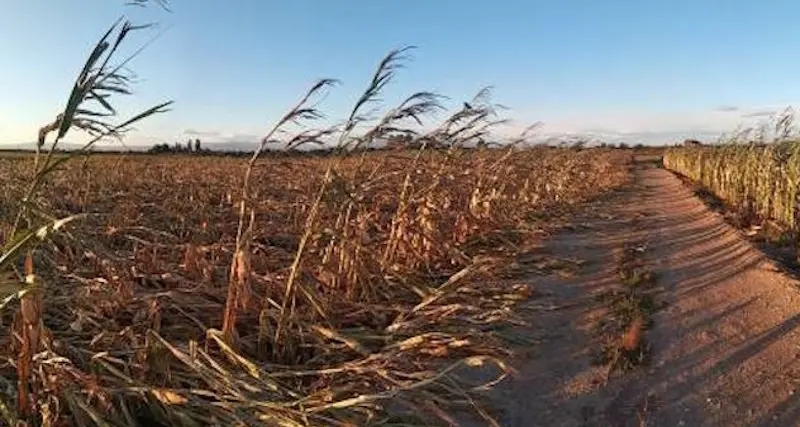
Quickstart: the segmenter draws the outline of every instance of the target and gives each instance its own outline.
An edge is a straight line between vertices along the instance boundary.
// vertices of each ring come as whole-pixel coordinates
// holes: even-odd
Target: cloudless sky
[[[40,124],[52,119],[63,106],[74,78],[94,43],[117,17],[126,13],[135,23],[157,21],[161,27],[134,38],[130,48],[162,34],[132,65],[140,79],[136,94],[122,103],[129,112],[169,98],[177,101],[173,111],[139,126],[139,131],[130,137],[131,144],[181,140],[199,131],[208,142],[254,140],[318,78],[331,77],[342,80],[321,105],[328,115],[340,119],[370,77],[378,60],[390,50],[405,45],[419,46],[407,68],[401,71],[385,97],[388,103],[422,88],[448,95],[455,106],[468,99],[483,86],[495,85],[494,100],[512,108],[508,114],[520,124],[543,120],[550,132],[589,132],[645,138],[649,135],[687,135],[728,130],[747,118],[800,101],[800,24],[800,2],[785,0],[681,0],[659,1],[625,0],[497,0],[493,1],[419,0],[387,1],[365,0],[173,0],[170,14],[152,5],[146,8],[126,7],[123,0],[0,0],[0,144],[32,141]]]

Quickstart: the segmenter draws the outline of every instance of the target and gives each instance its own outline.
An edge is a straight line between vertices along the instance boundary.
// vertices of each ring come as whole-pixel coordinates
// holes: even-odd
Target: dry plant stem
[[[242,251],[244,246],[249,244],[243,233],[249,195],[249,191],[252,172],[260,155],[268,144],[273,141],[273,136],[287,124],[305,118],[312,119],[322,117],[316,109],[306,107],[310,99],[320,91],[334,84],[334,79],[323,79],[316,83],[296,105],[284,116],[278,121],[262,140],[258,148],[254,153],[247,165],[243,182],[242,193],[239,209],[239,221],[236,240],[236,252],[231,267],[231,272],[229,278],[229,287],[238,287],[239,283],[234,276],[237,269],[236,265],[238,254]],[[223,328],[224,336],[228,338],[233,337],[237,319],[235,307],[237,297],[243,290],[235,289],[229,291],[225,306],[225,316],[223,320]],[[254,216],[254,212],[251,212],[251,227]],[[291,287],[287,283],[287,289]]]
[[[40,157],[40,147],[44,145],[48,134],[57,130],[61,125],[61,117],[44,126],[40,129],[37,143],[36,152],[34,159],[34,175],[31,180],[31,183],[22,201],[26,203],[30,201],[36,190],[41,180],[39,166],[38,168]],[[18,212],[11,230],[12,239],[16,233],[20,222],[25,214],[27,206],[23,204],[23,206]],[[45,168],[49,161],[53,150],[51,149],[48,153],[45,163]]]
[[[21,327],[20,335],[21,339],[21,347],[17,360],[19,409],[22,416],[28,418],[34,414],[38,400],[35,384],[31,383],[33,355],[38,353],[43,327],[41,315],[42,311],[42,297],[39,289],[33,289],[22,298],[20,307]],[[32,256],[30,252],[25,256],[25,268],[26,282],[31,285],[35,285],[37,280],[34,273]]]
[[[245,234],[247,237],[241,240],[242,244],[238,245],[232,261],[229,278],[228,292],[224,309],[222,332],[225,340],[231,345],[235,345],[236,339],[235,323],[240,309],[245,309],[249,303],[251,292],[249,281],[250,267],[250,237],[255,219],[255,212],[251,211],[249,226]]]
[[[405,211],[408,202],[409,192],[411,184],[411,173],[415,171],[421,157],[430,142],[440,136],[448,134],[450,127],[462,118],[472,114],[472,107],[465,106],[465,108],[456,113],[447,120],[435,130],[422,138],[423,142],[420,148],[416,154],[412,163],[406,171],[398,202],[398,207],[392,218],[392,223],[390,227],[389,241],[381,259],[382,268],[386,268],[392,257],[396,248],[399,230],[398,229],[402,220],[402,215]],[[451,153],[460,142],[456,138],[447,149]],[[437,175],[441,176],[441,169]],[[444,168],[443,163],[440,168]]]
[[[116,136],[129,125],[163,110],[169,103],[162,104],[133,117],[120,125],[115,126],[102,121],[103,117],[113,116],[115,112],[106,99],[113,93],[130,93],[125,86],[127,80],[118,72],[135,54],[112,71],[106,68],[111,57],[129,32],[138,28],[126,22],[121,27],[113,46],[108,38],[123,20],[119,19],[106,33],[97,44],[85,64],[74,86],[65,110],[52,122],[45,125],[39,130],[34,161],[33,175],[22,199],[9,233],[10,237],[2,255],[2,265],[21,279],[20,274],[13,262],[25,250],[24,292],[18,292],[20,307],[17,317],[20,330],[18,334],[20,347],[17,356],[18,411],[23,418],[32,419],[36,414],[40,401],[34,375],[33,358],[40,350],[45,331],[42,315],[44,309],[42,291],[33,266],[33,247],[76,216],[50,220],[51,216],[44,214],[50,223],[24,236],[17,235],[23,220],[27,221],[27,229],[35,228],[33,213],[40,215],[44,212],[33,199],[44,178],[69,159],[71,154],[53,162],[53,156],[58,143],[74,126],[87,131],[95,137],[80,151],[84,151],[102,138],[111,135]],[[54,131],[59,131],[42,164],[41,149],[45,144],[47,136]],[[111,113],[98,113],[83,105],[86,100],[95,100]],[[108,52],[100,67],[95,66]]]
[[[34,387],[31,382],[33,357],[38,351],[42,328],[41,314],[43,309],[41,292],[36,288],[21,297],[19,316],[21,320],[19,335],[21,339],[20,348],[17,358],[18,392],[18,407],[20,414],[24,419],[32,416],[36,410],[35,406],[38,401]],[[56,130],[60,125],[60,118],[40,129],[35,160],[34,172],[38,175],[39,145],[43,145],[47,135],[51,132]],[[28,285],[36,285],[36,279],[34,273],[32,251],[28,250],[25,259],[25,269],[24,273],[25,281]],[[26,212],[27,204],[23,204],[18,213],[11,231],[12,240],[15,236],[20,222]],[[35,191],[38,180],[34,179],[23,201],[27,203]]]
[[[61,125],[61,115],[51,123],[44,126],[39,130],[39,134],[37,143],[36,148],[36,154],[34,160],[34,171],[38,171],[38,167],[40,152],[40,147],[44,146],[47,137],[50,133],[59,129]]]
[[[300,267],[309,239],[314,231],[322,200],[328,189],[336,166],[341,162],[341,158],[332,157],[328,159],[326,170],[318,191],[305,222],[304,230],[294,257],[287,280],[279,318],[274,337],[275,351],[277,352],[286,324],[293,313],[295,288]],[[355,104],[339,135],[336,149],[356,148],[366,142],[362,139],[355,142],[355,147],[351,147],[350,135],[357,125],[365,120],[360,114],[361,109],[369,103],[375,101],[383,88],[391,81],[398,66],[398,61],[402,60],[402,54],[414,47],[406,47],[391,52],[381,60],[374,74],[370,84]]]
[[[412,163],[406,171],[400,194],[398,200],[398,207],[392,218],[390,229],[389,240],[381,260],[382,267],[386,268],[396,247],[398,230],[402,215],[406,209],[407,200],[411,182],[411,173],[415,170],[421,156],[428,144],[427,138],[416,154]]]
[[[287,279],[286,284],[283,303],[281,307],[279,321],[275,331],[274,340],[275,345],[274,349],[277,352],[284,329],[288,320],[292,313],[287,313],[287,310],[293,310],[294,305],[293,301],[295,292],[295,285],[300,268],[300,264],[307,245],[315,226],[322,199],[327,190],[329,182],[332,176],[333,166],[331,160],[331,164],[327,169],[320,187],[305,224],[303,234],[299,242],[295,257],[291,265],[289,275]]]

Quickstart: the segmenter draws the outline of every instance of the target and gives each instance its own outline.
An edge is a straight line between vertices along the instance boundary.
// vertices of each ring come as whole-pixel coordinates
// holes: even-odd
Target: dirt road
[[[496,416],[502,426],[800,426],[800,297],[798,282],[780,271],[716,213],[712,212],[671,173],[642,162],[636,168],[634,185],[607,200],[590,205],[576,220],[576,227],[553,236],[541,250],[555,258],[570,259],[579,267],[569,274],[541,274],[530,281],[535,294],[524,310],[531,326],[522,331],[532,342],[518,353],[514,363],[520,374],[491,394],[500,411]],[[599,348],[596,325],[606,314],[596,296],[620,282],[612,259],[620,245],[634,243],[657,278],[652,294],[661,307],[652,314],[653,322],[645,337],[651,344],[650,360],[632,370],[607,377],[607,368],[591,363]]]

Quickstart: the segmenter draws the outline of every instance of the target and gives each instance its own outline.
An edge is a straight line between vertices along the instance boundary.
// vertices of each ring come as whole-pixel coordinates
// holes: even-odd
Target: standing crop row
[[[796,232],[800,226],[800,219],[798,209],[798,180],[800,176],[800,142],[788,140],[771,143],[729,144],[712,147],[676,148],[668,151],[664,158],[664,164],[667,168],[679,173],[705,186],[730,205],[738,208],[742,214],[748,217],[774,221],[788,231]]]

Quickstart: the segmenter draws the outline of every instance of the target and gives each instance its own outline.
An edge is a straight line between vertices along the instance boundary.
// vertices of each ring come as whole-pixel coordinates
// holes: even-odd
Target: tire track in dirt
[[[534,296],[522,310],[532,326],[519,331],[534,342],[517,352],[514,364],[519,374],[490,393],[501,426],[800,426],[800,295],[797,281],[782,273],[716,213],[712,212],[672,174],[651,164],[637,164],[635,182],[617,196],[590,205],[576,219],[574,229],[556,235],[537,251],[560,259],[574,257],[584,261],[574,276],[551,274],[530,278]],[[615,375],[604,384],[606,368],[592,364],[600,345],[596,325],[609,314],[597,296],[619,285],[613,259],[614,249],[633,242],[642,245],[644,258],[656,275],[656,300],[666,305],[652,315],[654,323],[646,335],[653,348],[650,362],[633,370]]]

